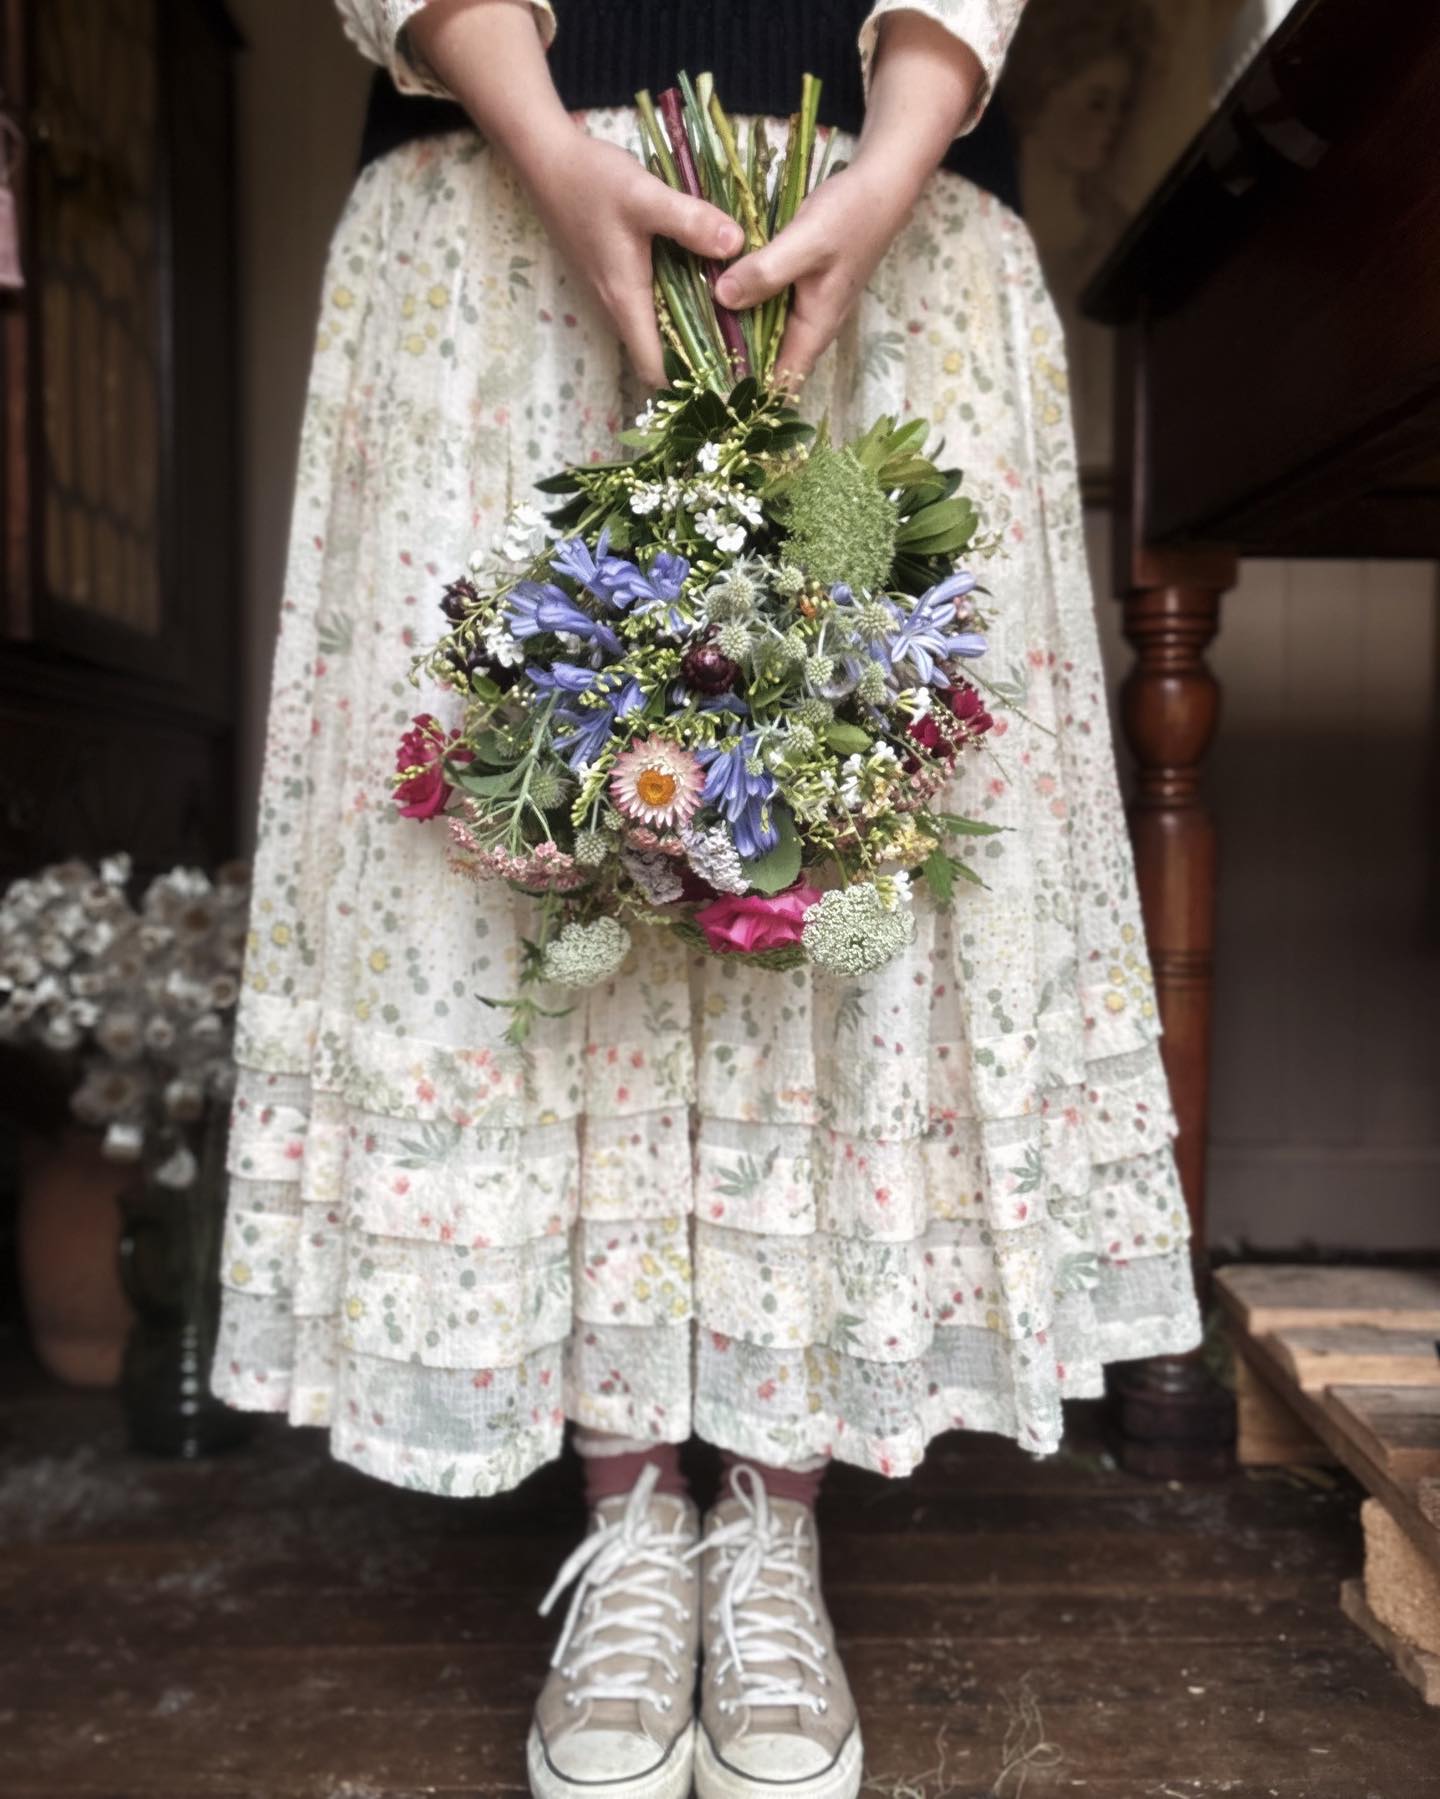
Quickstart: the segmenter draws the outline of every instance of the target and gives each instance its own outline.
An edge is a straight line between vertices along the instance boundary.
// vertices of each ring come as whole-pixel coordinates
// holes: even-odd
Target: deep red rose
[[[946,697],[951,711],[958,721],[964,726],[966,737],[973,740],[988,732],[994,723],[993,718],[986,709],[977,689],[968,682],[959,681],[949,689]]]
[[[802,882],[776,895],[724,895],[694,913],[694,921],[703,931],[712,950],[745,953],[785,947],[800,942],[806,910],[820,901],[821,891]]]
[[[394,797],[402,817],[422,820],[431,818],[443,811],[453,791],[444,774],[443,761],[460,734],[454,731],[447,738],[438,722],[432,715],[425,714],[414,717],[410,729],[403,734],[396,755],[396,773],[404,778],[395,785]],[[469,760],[469,752],[457,752],[457,759]]]

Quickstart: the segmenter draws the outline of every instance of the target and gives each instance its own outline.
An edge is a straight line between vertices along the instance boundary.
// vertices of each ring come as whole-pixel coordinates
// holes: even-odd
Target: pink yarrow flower
[[[696,911],[693,921],[702,929],[712,950],[725,952],[749,953],[786,947],[800,942],[806,912],[822,898],[819,888],[799,883],[777,895],[725,895]]]
[[[403,734],[396,755],[396,781],[394,796],[401,816],[420,820],[432,818],[445,809],[454,788],[445,778],[443,764],[445,758],[459,738],[459,731],[450,732],[448,739],[438,721],[430,713],[414,717],[410,729]],[[456,760],[470,760],[469,751],[458,751]]]

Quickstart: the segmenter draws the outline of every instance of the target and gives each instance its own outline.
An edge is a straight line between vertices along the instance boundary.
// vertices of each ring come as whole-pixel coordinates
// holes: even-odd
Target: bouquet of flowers
[[[802,962],[852,976],[883,966],[914,938],[913,884],[948,902],[958,879],[977,880],[956,842],[994,829],[944,808],[942,795],[960,757],[981,747],[993,722],[975,664],[987,648],[977,578],[958,559],[983,552],[975,506],[925,452],[926,424],[883,417],[850,443],[803,423],[774,366],[786,319],[786,295],[738,316],[713,300],[714,268],[665,241],[655,244],[655,292],[670,381],[623,436],[627,459],[573,467],[537,484],[559,509],[516,508],[497,546],[447,587],[441,605],[450,627],[418,668],[466,699],[460,728],[446,732],[429,713],[415,718],[398,751],[395,799],[407,818],[446,817],[453,864],[476,881],[498,879],[540,899],[538,933],[526,946],[520,982],[590,986],[621,966],[635,925],[668,928],[697,949],[785,969]],[[650,168],[665,181],[729,210],[754,248],[784,228],[815,179],[818,84],[809,77],[780,155],[757,124],[740,135],[704,78],[637,102]],[[525,994],[507,1001],[517,1042],[542,1006]]]
[[[58,864],[12,884],[0,900],[0,1043],[41,1050],[75,1063],[71,1110],[80,1122],[105,1130],[104,1154],[121,1161],[136,1161],[154,1138],[170,1150],[154,1177],[164,1186],[187,1188],[197,1176],[196,1159],[176,1128],[198,1122],[211,1099],[226,1097],[233,1078],[231,1043],[244,949],[249,892],[247,874],[239,864],[222,868],[214,881],[198,870],[177,868],[151,881],[137,908],[128,897],[129,857],[115,856],[94,869],[81,861]]]

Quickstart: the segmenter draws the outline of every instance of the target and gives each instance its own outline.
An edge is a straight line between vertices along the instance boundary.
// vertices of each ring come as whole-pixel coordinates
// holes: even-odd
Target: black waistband
[[[851,133],[859,130],[864,108],[855,38],[872,0],[582,0],[564,11],[549,61],[557,89],[569,110],[629,105],[638,88],[658,91],[672,84],[679,69],[713,72],[718,94],[730,113],[787,116],[796,104],[802,75],[808,71],[822,79],[821,121]],[[468,127],[468,116],[453,102],[401,95],[383,73],[373,83],[362,145],[362,166],[404,143]],[[1000,105],[992,102],[976,130],[952,144],[942,166],[973,181],[1014,210],[1020,211],[1017,165],[1012,136]]]

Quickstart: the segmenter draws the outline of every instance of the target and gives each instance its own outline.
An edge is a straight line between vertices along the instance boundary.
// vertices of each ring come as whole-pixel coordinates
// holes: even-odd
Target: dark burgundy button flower
[[[693,646],[682,659],[680,667],[681,678],[693,690],[706,694],[718,694],[730,690],[739,672],[738,664],[723,654],[715,643],[706,641]]]

